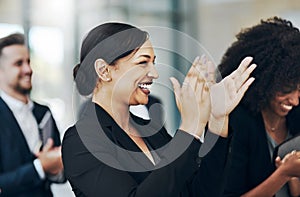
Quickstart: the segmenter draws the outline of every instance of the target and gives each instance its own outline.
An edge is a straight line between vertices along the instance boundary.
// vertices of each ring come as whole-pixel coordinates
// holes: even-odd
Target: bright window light
[[[24,31],[21,25],[13,24],[0,23],[0,36],[1,38],[10,35],[8,34],[17,33],[24,33]]]
[[[51,27],[33,27],[30,29],[29,36],[29,43],[31,50],[33,50],[35,54],[39,57],[43,59],[50,64],[57,67],[61,66],[63,62],[64,47],[63,42],[63,33],[60,29]]]

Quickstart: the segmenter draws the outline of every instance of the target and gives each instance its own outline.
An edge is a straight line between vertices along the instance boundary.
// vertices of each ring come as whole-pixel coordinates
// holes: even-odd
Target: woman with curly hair
[[[274,166],[273,154],[274,148],[281,143],[300,132],[300,111],[299,107],[300,87],[300,34],[299,29],[295,28],[291,22],[277,17],[266,20],[262,20],[260,24],[246,29],[242,31],[237,35],[237,39],[226,52],[219,66],[220,73],[223,78],[229,75],[237,67],[240,60],[246,56],[253,56],[253,62],[257,64],[257,67],[251,75],[255,77],[255,81],[249,89],[236,109],[231,113],[229,123],[233,131],[233,135],[229,158],[228,168],[225,186],[224,196],[274,196],[300,196],[300,188],[299,179],[294,177],[300,177],[300,151],[294,151],[283,158],[277,158]]]

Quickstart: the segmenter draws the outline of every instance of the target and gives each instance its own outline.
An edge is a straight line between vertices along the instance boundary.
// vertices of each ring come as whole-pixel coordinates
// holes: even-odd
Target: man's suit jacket
[[[127,196],[141,196],[145,197],[162,196],[211,196],[209,188],[200,190],[203,185],[199,184],[202,179],[209,181],[210,177],[206,173],[212,172],[220,166],[214,165],[219,162],[210,161],[210,165],[203,165],[208,168],[199,167],[202,159],[198,157],[198,153],[201,143],[192,136],[182,131],[178,131],[172,139],[164,128],[157,129],[155,123],[149,127],[144,126],[144,120],[133,117],[143,128],[138,129],[144,137],[145,142],[154,150],[158,157],[154,156],[157,162],[155,167],[129,137],[103,109],[97,105],[90,103],[81,119],[72,127],[67,130],[64,137],[62,148],[62,153],[65,173],[71,184],[74,192],[78,196],[114,196],[118,197]],[[222,151],[226,150],[226,140],[219,139],[222,141],[215,146],[211,152],[215,161],[223,157]],[[173,156],[179,156],[174,160]],[[202,162],[208,162],[204,158]],[[199,192],[207,190],[202,194]]]
[[[52,196],[50,188],[50,180],[41,180],[33,164],[33,160],[37,157],[30,151],[25,138],[12,112],[0,96],[0,187],[1,191],[0,196],[28,197],[43,196],[43,197]],[[33,113],[38,123],[40,122],[47,111],[49,111],[49,108],[36,103],[34,103]],[[60,134],[51,115],[54,124],[53,127],[52,136],[55,146],[60,146]]]

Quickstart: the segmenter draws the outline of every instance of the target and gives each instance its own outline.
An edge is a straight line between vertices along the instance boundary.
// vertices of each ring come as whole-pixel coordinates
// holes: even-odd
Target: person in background
[[[255,81],[248,90],[235,110],[231,113],[229,122],[230,128],[232,128],[233,135],[226,175],[224,196],[300,196],[300,186],[298,177],[300,177],[300,152],[293,151],[293,155],[289,154],[284,158],[280,158],[273,156],[273,152],[276,146],[300,132],[300,113],[299,108],[300,86],[300,30],[293,26],[291,22],[277,17],[274,17],[266,20],[262,20],[259,24],[241,31],[237,36],[237,40],[228,49],[224,55],[220,64],[218,67],[222,77],[228,76],[232,71],[236,69],[240,60],[247,56],[253,56],[253,60],[257,67],[251,75],[255,77]],[[276,157],[276,165],[273,164]]]
[[[199,179],[209,179],[210,177],[201,174],[208,168],[201,168],[202,164],[198,154],[201,143],[199,139],[208,121],[208,134],[217,136],[218,141],[209,154],[214,155],[210,168],[214,168],[226,150],[228,129],[228,115],[238,103],[253,80],[253,78],[248,79],[249,75],[254,69],[255,65],[248,66],[253,58],[245,58],[238,69],[227,78],[216,85],[211,79],[211,63],[204,58],[196,58],[185,78],[182,85],[174,78],[170,78],[174,88],[175,98],[181,117],[181,125],[172,139],[163,126],[157,127],[146,120],[132,115],[129,111],[130,105],[144,105],[148,104],[151,84],[158,78],[158,73],[155,67],[155,54],[147,32],[128,24],[120,23],[104,23],[93,28],[87,35],[82,43],[80,63],[76,65],[73,72],[78,92],[82,95],[92,95],[91,102],[86,105],[82,115],[75,125],[69,128],[65,133],[62,146],[62,157],[66,175],[76,196],[112,196],[116,197],[129,196],[153,197],[200,196],[211,196],[209,192],[199,193],[201,185]],[[222,105],[216,105],[216,97],[221,96],[227,101]],[[204,144],[210,141],[206,137]]]
[[[61,183],[66,181],[64,176],[61,155],[61,147],[60,134],[54,120],[48,107],[39,104],[31,100],[29,95],[32,88],[31,78],[32,76],[32,70],[30,64],[30,60],[29,51],[25,43],[25,39],[23,34],[12,34],[0,39],[0,196],[23,197],[48,197],[53,196],[49,185],[54,182]]]

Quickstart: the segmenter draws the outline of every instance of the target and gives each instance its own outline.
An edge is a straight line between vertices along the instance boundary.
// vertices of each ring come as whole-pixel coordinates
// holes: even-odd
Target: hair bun
[[[73,69],[73,74],[74,80],[76,84],[77,89],[80,94],[85,96],[90,95],[95,87],[97,79],[97,75],[96,72],[89,71],[91,70],[89,69],[94,69],[94,67],[89,66],[81,66],[81,63],[78,63]]]
[[[77,73],[80,67],[80,63],[78,63],[78,65],[77,63],[73,69],[73,75],[74,81],[77,75]]]

